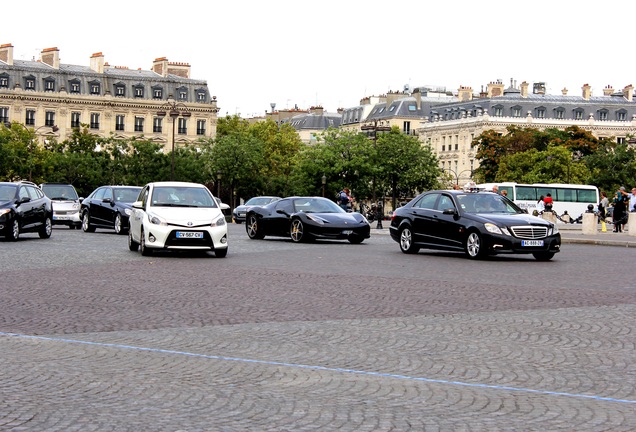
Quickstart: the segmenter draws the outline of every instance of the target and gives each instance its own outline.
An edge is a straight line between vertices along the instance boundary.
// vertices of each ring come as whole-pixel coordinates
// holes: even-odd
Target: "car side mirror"
[[[455,208],[448,208],[443,210],[443,214],[448,215],[453,215],[457,214]]]
[[[143,209],[143,205],[142,201],[137,201],[132,204],[132,208],[139,209]]]
[[[282,209],[277,209],[276,212],[278,214],[282,214],[286,216],[289,216],[289,214]]]

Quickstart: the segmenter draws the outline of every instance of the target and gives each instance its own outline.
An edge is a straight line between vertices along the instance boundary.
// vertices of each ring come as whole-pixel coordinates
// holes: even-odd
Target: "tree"
[[[588,183],[596,185],[600,190],[609,191],[615,191],[621,186],[635,185],[636,179],[636,149],[627,143],[618,144],[608,139],[599,140],[599,147],[596,152],[585,157],[584,161],[590,173]]]

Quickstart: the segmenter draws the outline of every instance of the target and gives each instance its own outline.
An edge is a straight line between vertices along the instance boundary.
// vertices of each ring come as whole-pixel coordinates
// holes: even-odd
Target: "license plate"
[[[70,217],[66,216],[55,216],[54,214],[53,219],[56,220],[70,220]]]
[[[343,235],[348,235],[352,234],[352,230],[345,230],[343,231],[342,232]]]
[[[544,241],[542,240],[522,240],[522,246],[539,247],[545,246],[544,245]]]
[[[201,232],[181,232],[177,231],[176,233],[176,237],[179,238],[203,238],[203,233]]]

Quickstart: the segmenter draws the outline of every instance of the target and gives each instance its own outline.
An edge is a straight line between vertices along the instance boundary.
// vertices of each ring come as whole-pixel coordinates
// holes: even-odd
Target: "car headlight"
[[[552,226],[551,233],[550,235],[553,235],[559,233],[559,230],[556,224]]]
[[[226,225],[226,221],[224,216],[221,216],[216,220],[211,223],[211,226],[214,227],[218,227]]]
[[[500,234],[504,234],[500,228],[496,225],[491,223],[485,223],[484,226],[487,231],[491,233]]]
[[[325,221],[325,220],[317,216],[309,214],[306,214],[307,218],[315,222],[320,225],[324,225]]]
[[[73,209],[79,209],[80,207],[79,203],[74,203],[72,206]]]
[[[157,225],[167,226],[167,222],[161,218],[155,215],[149,214],[148,215],[149,223]]]
[[[9,209],[1,209],[0,212],[0,216],[10,213],[11,210]]]
[[[130,209],[124,209],[124,213],[128,216],[130,216],[132,214],[132,210]]]

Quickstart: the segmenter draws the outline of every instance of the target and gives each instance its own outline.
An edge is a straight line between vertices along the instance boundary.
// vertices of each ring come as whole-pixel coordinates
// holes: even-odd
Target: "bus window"
[[[517,186],[516,189],[516,200],[520,200],[537,201],[538,199],[536,194],[536,190],[534,187],[528,186]]]
[[[551,187],[538,187],[536,188],[537,192],[537,198],[536,198],[538,201],[538,197],[542,195],[545,197],[549,193],[553,199],[558,201],[557,196],[556,189]]]
[[[516,199],[514,195],[514,187],[512,186],[499,186],[499,193],[503,195],[503,191],[506,191],[507,195],[507,198],[514,201]]]
[[[596,191],[594,190],[583,190],[579,189],[578,192],[578,202],[581,202],[594,203],[598,201],[598,195]]]
[[[558,190],[557,188],[557,193],[556,198],[553,194],[553,198],[558,201],[569,202],[577,202],[577,190],[575,189],[565,189],[559,188]]]

